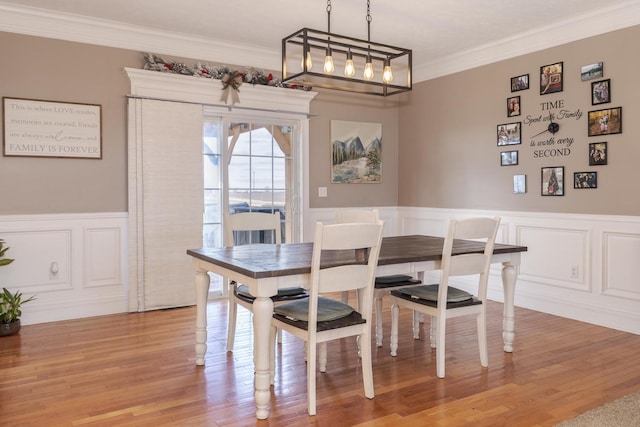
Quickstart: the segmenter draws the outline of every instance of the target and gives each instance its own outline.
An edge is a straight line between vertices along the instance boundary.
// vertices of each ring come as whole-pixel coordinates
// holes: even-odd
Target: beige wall
[[[397,206],[397,200],[398,102],[405,98],[399,97],[387,100],[383,98],[364,95],[355,95],[342,92],[320,92],[311,105],[309,161],[309,196],[311,208],[383,206]],[[379,184],[331,184],[331,124],[331,120],[382,123],[382,178]],[[318,198],[318,187],[327,187],[328,198]]]
[[[311,105],[309,161],[309,196],[311,208],[358,206],[403,206],[636,215],[640,214],[640,197],[636,197],[634,172],[640,163],[640,146],[637,119],[640,108],[636,78],[640,63],[634,44],[640,37],[640,26],[626,29],[418,84],[410,95],[397,95],[388,99],[335,92],[321,92]],[[5,96],[98,104],[102,105],[102,160],[0,157],[0,214],[119,212],[127,210],[126,120],[126,96],[130,86],[123,67],[141,68],[145,61],[139,52],[0,32],[0,54],[4,61],[0,73],[0,95]],[[330,124],[331,120],[381,122],[383,131],[383,175],[381,184],[330,184]],[[560,136],[574,137],[570,157],[534,159],[528,138],[541,127],[523,125],[523,144],[508,148],[520,151],[520,166],[499,167],[499,152],[505,149],[496,145],[496,125],[541,115],[540,101],[564,100],[566,110],[580,109],[584,115],[578,122],[562,121]],[[623,106],[623,134],[596,138],[586,136],[587,110]],[[605,77],[611,79],[612,103],[593,108],[590,102],[590,82],[579,81],[580,66],[603,60]],[[565,81],[564,92],[543,96],[538,95],[539,66],[563,60]],[[540,197],[540,168],[544,166],[564,166],[567,186],[564,197]],[[522,96],[522,116],[510,120],[506,114],[506,98],[510,96],[509,78],[529,73],[531,89],[515,93]],[[607,166],[589,167],[587,160],[588,142],[609,142],[609,162]],[[573,190],[573,171],[598,170],[598,190]],[[513,174],[527,174],[528,193],[514,196],[512,189]],[[328,187],[328,198],[318,198],[318,187]]]
[[[399,174],[398,198],[400,206],[485,209],[574,213],[640,215],[640,203],[634,171],[640,166],[640,131],[637,118],[640,114],[640,93],[637,75],[640,68],[640,57],[634,53],[640,36],[640,26],[629,28],[425,82],[416,85],[408,103],[400,108],[399,125]],[[561,100],[568,111],[582,110],[583,116],[578,120],[558,120],[561,127],[556,138],[574,137],[570,155],[563,157],[534,158],[534,151],[545,147],[530,147],[530,137],[544,129],[547,124],[523,125],[521,146],[497,147],[495,126],[547,114],[539,103]],[[587,137],[587,111],[619,106],[623,109],[623,134]],[[604,61],[604,79],[611,79],[611,103],[592,106],[590,97],[591,81],[580,81],[580,66]],[[564,92],[540,96],[539,91],[539,66],[564,61]],[[564,166],[566,187],[564,197],[541,196],[541,167]],[[588,143],[608,141],[609,158],[607,166],[588,166]],[[598,189],[573,190],[573,172],[598,171]],[[522,116],[507,118],[506,98],[514,95],[521,95]],[[504,150],[519,150],[519,166],[500,167],[499,153]],[[510,78],[529,73],[531,89],[510,93]],[[516,174],[526,174],[527,194],[513,195],[512,177]]]
[[[129,82],[123,70],[124,66],[139,68],[144,64],[143,56],[137,52],[0,32],[0,57],[3,63],[0,73],[0,92],[1,96],[96,104],[102,105],[102,159],[69,159],[26,157],[0,157],[0,214],[78,213],[93,212],[121,212],[127,210],[126,140],[126,95],[129,91]],[[3,123],[0,127],[4,136]]]

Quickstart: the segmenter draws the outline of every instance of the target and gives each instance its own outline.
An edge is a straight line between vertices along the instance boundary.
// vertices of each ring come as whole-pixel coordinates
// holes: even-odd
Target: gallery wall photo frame
[[[331,120],[331,150],[332,154],[331,169],[331,182],[336,184],[361,183],[381,183],[382,169],[382,123],[375,123]]]
[[[521,144],[521,122],[515,122],[511,123],[506,123],[497,125],[497,146],[514,145]]]
[[[504,151],[500,153],[500,162],[501,166],[514,166],[518,165],[518,152],[519,151],[516,150],[512,151]]]
[[[95,159],[102,159],[102,141],[101,134],[102,128],[101,105],[21,98],[3,97],[3,122],[4,126],[3,155],[9,157],[41,157]]]
[[[509,117],[520,116],[521,114],[521,97],[519,96],[514,96],[507,98],[507,116]]]
[[[622,133],[622,106],[613,108],[590,111],[588,113],[588,137]]]
[[[540,95],[555,93],[563,91],[563,62],[558,62],[546,65],[540,67]]]
[[[598,142],[596,143],[589,143],[589,166],[607,165],[609,155],[607,147],[607,142]]]
[[[603,104],[611,102],[611,87],[610,78],[605,80],[596,81],[591,83],[591,95],[592,105],[596,105]]]
[[[564,196],[564,167],[555,166],[551,167],[541,167],[541,196]]]
[[[603,62],[596,62],[596,63],[585,65],[581,67],[581,80],[586,81],[603,77]]]
[[[529,89],[529,74],[525,74],[518,76],[510,78],[511,92],[515,92]]]
[[[597,188],[597,172],[593,171],[586,172],[574,172],[574,189],[593,189]]]
[[[525,194],[526,192],[526,175],[522,174],[520,175],[514,175],[513,178],[513,190],[514,194]]]

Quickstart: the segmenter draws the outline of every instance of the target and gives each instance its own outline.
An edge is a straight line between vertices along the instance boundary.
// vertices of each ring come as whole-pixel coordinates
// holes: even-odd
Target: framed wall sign
[[[101,159],[101,106],[99,105],[3,97],[4,138],[3,156],[54,157],[96,159]]]

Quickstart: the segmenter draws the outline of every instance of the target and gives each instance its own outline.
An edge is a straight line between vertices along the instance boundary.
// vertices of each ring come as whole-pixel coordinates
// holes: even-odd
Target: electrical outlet
[[[318,190],[318,197],[325,198],[323,197],[327,197],[327,187],[319,187]]]

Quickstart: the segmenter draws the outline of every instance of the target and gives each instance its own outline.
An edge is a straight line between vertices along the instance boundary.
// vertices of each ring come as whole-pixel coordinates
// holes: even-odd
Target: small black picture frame
[[[509,80],[511,80],[511,92],[517,92],[515,91],[525,90],[529,89],[529,74],[526,74],[514,77],[513,77]]]
[[[500,154],[500,162],[501,166],[514,166],[518,165],[518,152],[519,151],[516,150],[512,151],[502,151]]]
[[[589,166],[607,165],[608,155],[607,142],[599,142],[595,143],[589,143]]]
[[[564,196],[564,167],[553,166],[555,167],[541,167],[541,196]]]
[[[497,125],[497,146],[514,145],[521,144],[521,122],[515,122],[502,124]]]
[[[509,117],[520,116],[521,112],[521,97],[519,96],[514,96],[507,98],[507,116]]]
[[[563,61],[546,65],[540,67],[540,95],[555,93],[563,91]]]
[[[585,172],[574,172],[574,189],[593,189],[597,188],[597,172],[593,171],[589,171]]]
[[[603,104],[611,102],[611,91],[610,78],[605,80],[596,81],[591,83],[591,93],[592,105],[596,105]]]
[[[588,113],[588,137],[622,133],[622,107],[616,107],[614,108],[590,111]]]

